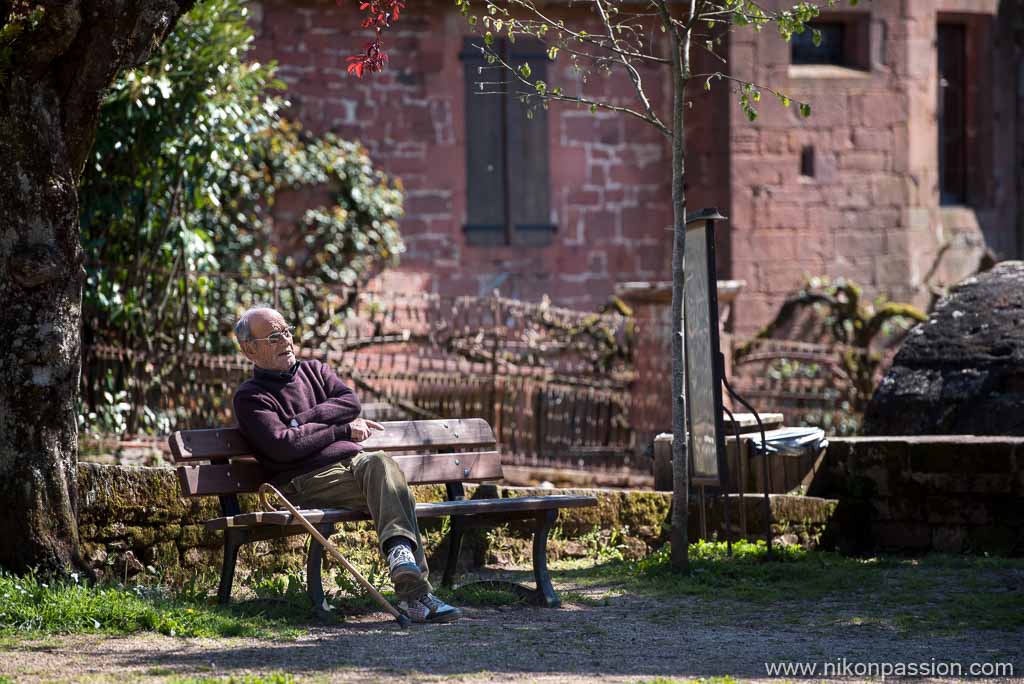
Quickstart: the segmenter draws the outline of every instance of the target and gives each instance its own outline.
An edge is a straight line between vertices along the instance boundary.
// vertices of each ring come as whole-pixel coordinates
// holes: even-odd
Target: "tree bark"
[[[670,535],[671,549],[671,566],[678,571],[688,571],[688,533],[689,473],[685,386],[685,348],[683,316],[685,250],[687,212],[685,188],[685,125],[686,83],[689,67],[689,30],[681,40],[677,31],[671,30],[672,55],[671,74],[673,89],[672,160],[673,243],[672,278],[672,394],[673,444],[672,451],[673,473],[672,522]]]
[[[79,552],[77,519],[77,423],[80,364],[80,336],[83,275],[78,209],[78,181],[93,142],[102,94],[120,70],[143,62],[194,0],[51,0],[39,3],[44,12],[36,25],[25,24],[0,79],[0,247],[0,328],[7,338],[0,349],[0,501],[6,510],[0,520],[0,567],[18,573],[33,567],[46,574],[63,573],[72,567],[84,568]],[[23,20],[8,8],[0,16],[0,27]]]

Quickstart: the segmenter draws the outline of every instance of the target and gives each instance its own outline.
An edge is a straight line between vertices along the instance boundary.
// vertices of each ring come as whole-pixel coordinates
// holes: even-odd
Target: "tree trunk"
[[[44,3],[42,16],[32,25],[6,4],[0,5],[0,28],[20,22],[25,25],[0,73],[0,243],[0,329],[8,336],[0,351],[0,502],[6,508],[0,522],[0,567],[18,573],[34,567],[47,574],[66,572],[72,566],[82,567],[78,546],[76,473],[81,311],[83,275],[77,183],[93,142],[102,94],[119,70],[144,61],[192,0],[80,0]]]
[[[672,453],[673,469],[672,526],[670,535],[671,547],[671,566],[678,571],[686,571],[688,567],[688,522],[689,486],[685,386],[685,354],[683,318],[684,272],[687,211],[685,189],[685,110],[686,78],[688,74],[688,37],[681,42],[673,31],[672,49],[673,113],[672,163],[673,243],[672,280],[672,307],[673,329],[672,340],[673,444]]]

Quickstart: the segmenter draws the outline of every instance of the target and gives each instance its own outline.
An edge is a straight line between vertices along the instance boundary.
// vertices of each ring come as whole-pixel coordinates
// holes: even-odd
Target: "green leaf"
[[[519,68],[519,74],[525,79],[529,79],[532,73],[532,71],[528,63],[523,63]]]
[[[802,117],[807,118],[811,116],[811,105],[806,103],[801,103],[799,107],[799,112]]]

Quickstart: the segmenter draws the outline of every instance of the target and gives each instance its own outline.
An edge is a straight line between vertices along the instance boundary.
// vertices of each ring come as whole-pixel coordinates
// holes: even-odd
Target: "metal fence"
[[[734,346],[732,365],[732,386],[757,409],[784,413],[786,424],[820,427],[830,434],[849,436],[858,432],[867,402],[891,361],[894,351],[881,353],[839,344],[819,344],[777,339],[754,339]]]
[[[618,468],[629,464],[633,439],[628,419],[632,337],[629,319],[617,314],[592,314],[496,297],[444,297],[426,294],[398,295],[371,292],[349,297],[350,310],[326,333],[311,334],[297,321],[301,357],[316,357],[332,365],[356,390],[368,410],[385,419],[449,417],[483,417],[493,425],[507,463],[513,464]],[[106,402],[136,417],[146,411],[163,430],[232,424],[231,399],[234,389],[251,374],[251,366],[241,355],[218,355],[169,349],[151,352],[100,344],[87,347],[84,357],[85,385]]]

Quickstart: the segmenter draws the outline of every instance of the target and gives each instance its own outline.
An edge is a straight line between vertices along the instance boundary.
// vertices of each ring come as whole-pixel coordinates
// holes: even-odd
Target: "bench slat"
[[[591,496],[563,495],[517,497],[498,499],[476,499],[416,504],[416,518],[431,518],[452,515],[474,516],[592,506],[597,504],[596,498]],[[210,530],[218,530],[228,528],[264,526],[286,526],[294,523],[294,516],[288,511],[247,513],[225,518],[219,518],[208,521],[205,527]],[[367,513],[345,509],[310,509],[302,511],[303,516],[313,524],[366,520],[370,518]],[[304,532],[304,528],[297,528],[296,532]]]
[[[495,435],[484,419],[471,419],[396,421],[384,422],[385,431],[375,433],[361,445],[367,450],[400,451],[414,449],[493,449],[496,445]],[[252,454],[252,448],[236,427],[177,431],[168,438],[171,451],[175,463],[227,459]]]
[[[500,453],[496,451],[452,454],[430,454],[410,455],[402,454],[393,456],[410,484],[431,484],[449,482],[482,482],[500,480],[502,476]],[[180,466],[177,470],[182,493],[191,497],[255,492],[262,483],[270,479],[266,471],[258,462],[246,460],[224,464],[193,466]]]

